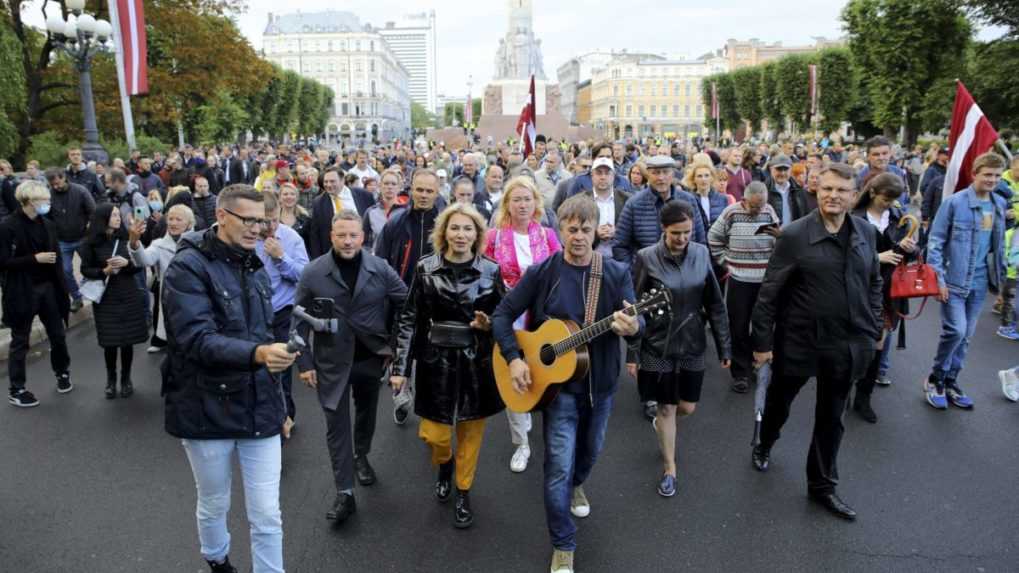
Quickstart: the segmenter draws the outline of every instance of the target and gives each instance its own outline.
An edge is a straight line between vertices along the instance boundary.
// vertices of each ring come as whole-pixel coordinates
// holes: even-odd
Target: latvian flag
[[[972,165],[976,157],[990,150],[998,139],[999,135],[984,114],[962,82],[957,82],[957,89],[949,136],[950,160],[947,167],[943,190],[943,199],[969,186],[972,181]]]

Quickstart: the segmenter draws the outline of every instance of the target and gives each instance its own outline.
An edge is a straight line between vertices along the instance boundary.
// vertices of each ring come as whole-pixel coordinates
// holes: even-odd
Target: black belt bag
[[[432,322],[430,326],[429,337],[430,344],[437,347],[459,349],[471,347],[475,344],[474,334],[470,326],[467,324],[456,322]]]

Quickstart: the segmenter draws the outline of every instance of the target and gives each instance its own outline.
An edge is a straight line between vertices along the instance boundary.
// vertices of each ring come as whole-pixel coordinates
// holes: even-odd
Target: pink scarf
[[[523,275],[517,259],[512,226],[508,224],[496,229],[489,231],[485,253],[499,263],[501,274],[504,282],[509,288],[513,288]],[[529,243],[532,257],[532,264],[538,264],[561,249],[555,234],[550,232],[535,221],[531,221],[528,226]]]

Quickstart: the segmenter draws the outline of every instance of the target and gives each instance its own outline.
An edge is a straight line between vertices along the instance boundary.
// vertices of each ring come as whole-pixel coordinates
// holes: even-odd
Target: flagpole
[[[113,31],[118,84],[125,132],[125,138],[128,148],[133,151],[137,149],[132,111],[129,96],[127,92],[125,72],[124,67],[123,46],[117,0],[111,0],[108,3]]]
[[[1011,163],[1013,160],[1013,156],[1007,145],[1005,144],[1003,140],[999,138],[996,143],[1000,148],[1006,157],[1008,162]]]

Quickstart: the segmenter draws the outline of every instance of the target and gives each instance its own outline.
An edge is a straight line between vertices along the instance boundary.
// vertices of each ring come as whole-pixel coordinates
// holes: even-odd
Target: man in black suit
[[[230,184],[234,183],[253,184],[257,175],[257,170],[248,158],[248,152],[246,148],[241,148],[237,157],[230,157],[228,168],[224,170],[227,174],[227,179]]]
[[[332,246],[330,237],[334,215],[345,209],[356,211],[359,215],[363,216],[365,212],[375,201],[372,194],[361,189],[352,189],[343,184],[344,173],[339,168],[329,168],[323,175],[323,194],[316,198],[312,205],[312,218],[310,224],[308,240],[308,249],[309,257],[313,259],[328,252]]]

